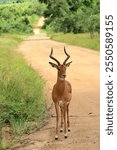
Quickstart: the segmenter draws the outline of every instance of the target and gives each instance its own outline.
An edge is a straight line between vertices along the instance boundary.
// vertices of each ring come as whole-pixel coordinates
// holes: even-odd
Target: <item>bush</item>
[[[33,32],[32,27],[36,22],[35,21],[37,21],[39,17],[40,16],[42,15],[46,7],[44,4],[41,4],[37,2],[24,2],[22,3],[16,3],[4,4],[0,4],[0,33],[16,32],[31,33]],[[37,16],[36,19],[37,20],[32,19],[28,19],[34,17],[35,14]],[[33,20],[34,22],[30,22]]]
[[[91,32],[91,34],[95,32],[97,32],[99,33],[100,26],[99,19],[99,4],[100,6],[99,0],[80,0],[82,1],[76,0],[67,0],[69,1],[63,0],[49,0],[47,3],[47,9],[44,13],[44,14],[47,19],[47,20],[44,27],[49,30],[51,30],[55,32],[59,32],[70,33],[68,32],[76,33]]]

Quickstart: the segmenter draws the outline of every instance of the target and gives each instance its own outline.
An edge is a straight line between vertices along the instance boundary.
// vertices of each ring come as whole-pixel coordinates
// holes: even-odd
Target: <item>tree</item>
[[[47,17],[48,17],[52,19],[56,18],[63,17],[69,12],[69,6],[67,2],[62,0],[48,0],[47,10],[46,10],[44,14],[46,18]]]
[[[98,30],[99,32],[99,9],[99,0],[48,0],[47,5],[47,9],[44,14],[45,18],[47,18],[45,25],[45,28],[58,32],[71,32],[75,33],[82,32],[94,32]]]
[[[39,2],[47,4],[48,2],[48,0],[38,0]]]

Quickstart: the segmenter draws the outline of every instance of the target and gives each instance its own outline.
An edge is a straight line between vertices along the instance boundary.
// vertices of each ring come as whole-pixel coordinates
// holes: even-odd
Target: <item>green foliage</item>
[[[45,5],[44,4],[41,4],[37,2],[11,3],[10,4],[0,4],[0,33],[7,33],[7,32],[13,33],[13,32],[22,32],[22,33],[33,33],[33,30],[32,27],[35,24],[35,21],[37,21],[38,18],[37,18],[38,16],[42,16],[43,15],[43,11],[45,10]],[[30,19],[33,18],[33,17],[37,19],[34,21],[34,19]],[[37,17],[34,17],[34,16],[37,16]],[[33,23],[31,21],[34,21]]]
[[[81,33],[77,34],[69,33],[63,34],[65,33],[54,33],[50,32],[48,33],[52,40],[53,40],[66,43],[72,45],[76,45],[78,46],[87,48],[99,51],[100,49],[100,39],[99,34],[95,33],[94,34],[93,38],[91,38],[90,33]]]
[[[37,0],[42,3],[46,3],[47,5],[48,1],[49,0]]]
[[[30,67],[32,66],[28,66],[22,57],[16,52],[12,50],[17,47],[20,42],[22,41],[23,37],[18,35],[19,36],[15,35],[11,34],[13,35],[5,35],[0,37],[0,136],[1,134],[1,128],[5,126],[5,122],[9,122],[10,124],[12,137],[17,138],[17,135],[21,135],[22,133],[26,133],[30,131],[30,128],[39,127],[40,127],[45,116],[45,110],[44,89],[44,83],[41,77],[39,77],[35,71]],[[1,137],[0,139],[0,144],[1,142]]]
[[[0,3],[16,3],[29,2],[37,2],[39,0],[0,0]]]
[[[49,30],[51,30],[57,32],[62,32],[66,33],[71,32],[75,33],[90,32],[92,35],[94,32],[98,32],[99,34],[100,28],[100,21],[99,23],[100,17],[99,11],[100,9],[100,4],[99,0],[61,0],[48,0],[47,5],[47,9],[44,14],[44,15],[47,19],[44,27]]]

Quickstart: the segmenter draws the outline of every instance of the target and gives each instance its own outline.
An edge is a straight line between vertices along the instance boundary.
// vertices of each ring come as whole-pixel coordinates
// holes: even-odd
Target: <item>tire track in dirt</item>
[[[51,117],[50,118],[47,125],[38,131],[29,135],[22,137],[20,143],[15,146],[13,150],[72,150],[99,150],[99,105],[100,107],[99,100],[99,80],[100,82],[99,75],[99,64],[100,66],[99,57],[99,53],[97,52],[86,49],[57,42],[50,40],[44,33],[39,35],[35,35],[30,37],[23,42],[19,48],[18,51],[23,54],[23,55],[27,61],[38,73],[42,75],[45,81],[46,85],[46,91],[48,99],[48,107],[52,106],[52,110],[51,112],[53,116],[55,116],[55,111],[53,107],[51,96],[52,88],[56,80],[57,71],[49,65],[50,58],[49,57],[50,51],[53,46],[54,50],[54,56],[62,62],[64,61],[65,55],[63,50],[65,45],[69,54],[71,55],[71,59],[73,62],[67,70],[67,80],[71,82],[73,89],[73,97],[71,101],[70,108],[70,113],[71,131],[68,135],[68,139],[64,139],[64,134],[60,132],[58,141],[54,141],[55,131],[55,117]]]

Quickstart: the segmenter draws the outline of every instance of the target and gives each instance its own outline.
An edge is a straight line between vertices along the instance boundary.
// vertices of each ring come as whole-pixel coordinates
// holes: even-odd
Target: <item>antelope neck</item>
[[[59,74],[57,78],[59,78],[56,80],[64,81],[65,80],[65,76],[59,76]]]
[[[57,85],[56,83],[58,93],[61,95],[64,91],[65,89],[65,79],[63,80],[64,79],[61,80],[59,76],[57,79]]]

